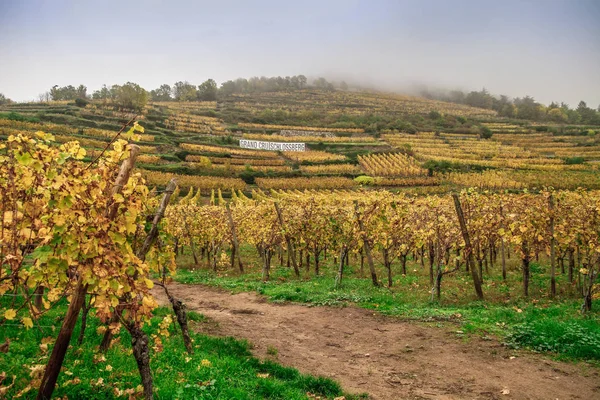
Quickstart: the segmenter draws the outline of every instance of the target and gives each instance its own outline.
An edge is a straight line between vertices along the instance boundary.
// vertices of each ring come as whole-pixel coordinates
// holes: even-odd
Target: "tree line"
[[[491,94],[484,88],[479,91],[472,91],[467,93],[457,90],[446,92],[438,92],[423,90],[420,94],[425,98],[467,105],[478,108],[491,109],[497,111],[499,116],[511,118],[562,123],[592,125],[600,125],[600,105],[597,109],[589,108],[585,101],[580,101],[576,108],[571,108],[565,103],[552,102],[548,107],[540,103],[530,96],[512,99],[505,95],[496,96]]]
[[[302,90],[308,88],[328,91],[339,90],[347,90],[351,87],[345,82],[330,82],[321,76],[311,81],[304,75],[289,76],[240,78],[223,82],[219,87],[213,79],[208,79],[199,85],[184,81],[178,81],[172,85],[164,84],[155,89],[148,91],[136,83],[128,82],[122,85],[103,86],[90,95],[85,85],[74,86],[70,85],[60,87],[56,85],[38,97],[40,101],[78,101],[78,105],[84,105],[90,99],[107,101],[124,108],[142,109],[148,101],[215,101],[220,98],[237,94]],[[560,123],[591,125],[600,125],[600,106],[596,109],[589,107],[585,101],[580,101],[575,109],[563,102],[553,102],[547,106],[538,102],[531,96],[512,98],[505,95],[494,96],[484,88],[479,91],[466,92],[455,90],[447,92],[424,89],[419,94],[428,99],[437,100],[497,111],[499,116],[503,117],[527,120]],[[11,100],[0,93],[0,105],[10,104]]]
[[[86,86],[82,84],[76,87],[72,85],[62,86],[54,85],[50,90],[40,94],[38,100],[43,102],[52,101],[59,101],[96,100],[105,100],[126,108],[141,108],[149,101],[215,101],[218,97],[246,93],[298,90],[312,88],[331,91],[337,88],[347,91],[348,85],[344,82],[335,84],[321,77],[315,79],[310,83],[305,75],[277,77],[253,77],[249,79],[240,78],[223,82],[219,88],[214,79],[208,79],[198,86],[187,81],[178,81],[172,85],[164,84],[155,89],[149,91],[143,88],[139,84],[128,82],[122,85],[105,85],[89,94]],[[0,105],[11,103],[11,100],[0,93]]]

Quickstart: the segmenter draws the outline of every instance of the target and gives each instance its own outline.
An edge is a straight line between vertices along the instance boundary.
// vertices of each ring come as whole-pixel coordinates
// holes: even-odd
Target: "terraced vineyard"
[[[142,153],[137,164],[151,185],[163,186],[172,176],[178,176],[181,188],[197,187],[205,191],[236,188],[250,193],[253,187],[285,189],[288,183],[291,188],[314,189],[386,187],[393,190],[401,188],[420,193],[434,185],[439,193],[470,185],[495,190],[551,187],[569,189],[579,187],[600,188],[600,134],[588,127],[537,124],[520,121],[502,121],[493,111],[405,96],[370,92],[330,92],[304,90],[290,93],[260,93],[226,96],[218,101],[149,103],[137,116],[129,111],[120,111],[104,101],[93,102],[82,108],[65,102],[14,104],[0,108],[0,136],[4,138],[19,133],[31,134],[40,130],[54,134],[59,144],[77,139],[88,152],[88,158],[97,157],[127,120],[137,119],[146,128],[139,143]],[[239,148],[238,139],[273,142],[306,142],[307,152],[278,152]],[[450,124],[430,131],[433,122],[425,118],[433,110],[442,116],[438,123]],[[493,133],[490,139],[481,139],[477,126],[487,128]],[[260,120],[280,120],[286,123],[265,123]],[[424,128],[413,133],[402,132],[420,127]],[[405,115],[405,122],[399,122],[398,115]]]

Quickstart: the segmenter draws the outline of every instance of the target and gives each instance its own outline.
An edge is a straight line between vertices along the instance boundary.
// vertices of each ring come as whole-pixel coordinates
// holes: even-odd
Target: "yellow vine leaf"
[[[14,319],[16,315],[16,311],[13,309],[9,309],[5,311],[4,316],[7,320],[12,320]]]
[[[33,328],[33,322],[31,318],[27,317],[23,317],[22,320],[23,325],[28,329]]]

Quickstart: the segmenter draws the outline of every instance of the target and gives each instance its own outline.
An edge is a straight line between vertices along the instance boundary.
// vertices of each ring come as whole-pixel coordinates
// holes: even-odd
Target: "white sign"
[[[251,149],[268,150],[275,151],[292,152],[305,151],[306,147],[305,143],[290,143],[270,142],[251,140],[240,139],[239,143],[241,148]]]

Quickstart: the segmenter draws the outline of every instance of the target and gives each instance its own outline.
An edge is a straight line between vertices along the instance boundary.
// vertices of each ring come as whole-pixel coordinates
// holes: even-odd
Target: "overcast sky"
[[[437,87],[468,90],[486,88],[493,93],[517,97],[531,95],[541,102],[564,101],[575,107],[580,99],[596,109],[600,103],[600,0],[594,0],[489,0],[367,0],[240,1],[78,0],[0,0],[0,92],[15,100],[31,100],[54,85],[86,84],[90,92],[104,84],[135,82],[150,90],[162,84],[185,80],[198,84],[210,77],[220,82],[239,77],[288,75],[301,74],[369,83],[391,91],[413,83],[422,83]]]

